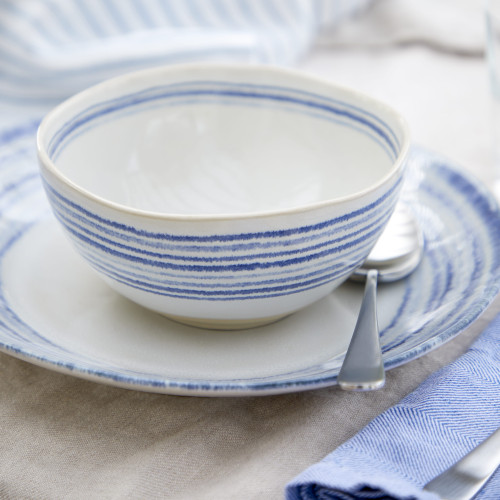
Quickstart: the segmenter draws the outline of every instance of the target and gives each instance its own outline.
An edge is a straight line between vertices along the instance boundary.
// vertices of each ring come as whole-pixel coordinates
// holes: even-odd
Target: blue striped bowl
[[[401,188],[409,141],[405,123],[396,112],[373,99],[296,72],[262,66],[186,65],[145,70],[104,82],[69,99],[46,116],[38,130],[38,154],[44,186],[54,212],[79,253],[117,291],[137,303],[185,323],[214,328],[246,328],[271,322],[313,303],[340,285],[368,254],[394,208]]]

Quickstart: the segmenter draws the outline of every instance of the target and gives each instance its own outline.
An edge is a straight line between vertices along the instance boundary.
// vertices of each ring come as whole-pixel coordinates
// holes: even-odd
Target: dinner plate
[[[363,285],[346,283],[326,298],[299,312],[271,325],[240,331],[212,331],[181,325],[139,306],[116,294],[82,261],[62,234],[50,210],[41,185],[34,150],[33,127],[3,135],[0,146],[0,350],[22,359],[68,374],[124,388],[171,394],[211,396],[233,396],[274,394],[325,387],[335,383],[356,319],[363,290]],[[402,199],[422,225],[425,237],[424,257],[418,269],[408,278],[396,283],[379,286],[379,321],[385,366],[391,368],[412,360],[439,346],[465,329],[488,305],[497,293],[500,281],[500,213],[494,198],[482,184],[447,161],[423,149],[414,149],[411,154]]]

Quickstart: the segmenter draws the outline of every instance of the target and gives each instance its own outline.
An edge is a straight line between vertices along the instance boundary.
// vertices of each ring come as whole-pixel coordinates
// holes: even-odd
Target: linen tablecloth
[[[498,298],[480,319],[454,340],[418,359],[388,372],[385,389],[372,393],[344,393],[336,387],[279,396],[215,399],[157,395],[105,386],[56,373],[0,353],[0,498],[25,499],[140,499],[144,498],[201,499],[282,499],[285,485],[301,472],[333,451],[377,416],[415,389],[426,377],[461,356],[500,309]],[[468,36],[461,38],[459,50],[437,37],[436,16],[409,12],[404,1],[381,0],[359,18],[323,37],[321,45],[310,48],[294,63],[297,68],[367,92],[388,102],[401,111],[409,122],[414,141],[440,152],[487,181],[492,171],[489,125],[489,90],[481,43],[482,13],[466,2]],[[2,101],[1,128],[7,131],[14,121],[35,121],[46,104],[28,103],[24,94],[16,99]],[[412,37],[402,36],[394,12],[414,29]],[[373,36],[369,41],[365,36],[368,25]],[[6,0],[5,5],[15,9],[17,3]]]

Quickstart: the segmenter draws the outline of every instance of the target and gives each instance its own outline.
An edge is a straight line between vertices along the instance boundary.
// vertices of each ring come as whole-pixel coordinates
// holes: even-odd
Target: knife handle
[[[475,477],[483,477],[488,475],[495,471],[500,464],[500,428],[499,428],[462,459],[456,466],[460,465],[460,469]]]
[[[470,500],[481,488],[496,470],[500,464],[500,427],[458,462],[428,483],[423,490],[438,494],[444,500]]]

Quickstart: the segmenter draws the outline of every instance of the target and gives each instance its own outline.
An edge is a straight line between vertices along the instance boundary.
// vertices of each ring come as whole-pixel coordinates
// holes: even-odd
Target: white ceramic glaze
[[[370,98],[299,73],[261,66],[190,65],[155,69],[120,77],[92,88],[66,101],[45,117],[38,132],[38,150],[44,185],[56,216],[79,251],[112,287],[137,303],[184,322],[214,327],[241,328],[269,322],[306,306],[330,293],[363,261],[385,225],[400,192],[409,138],[403,119],[390,108]]]

